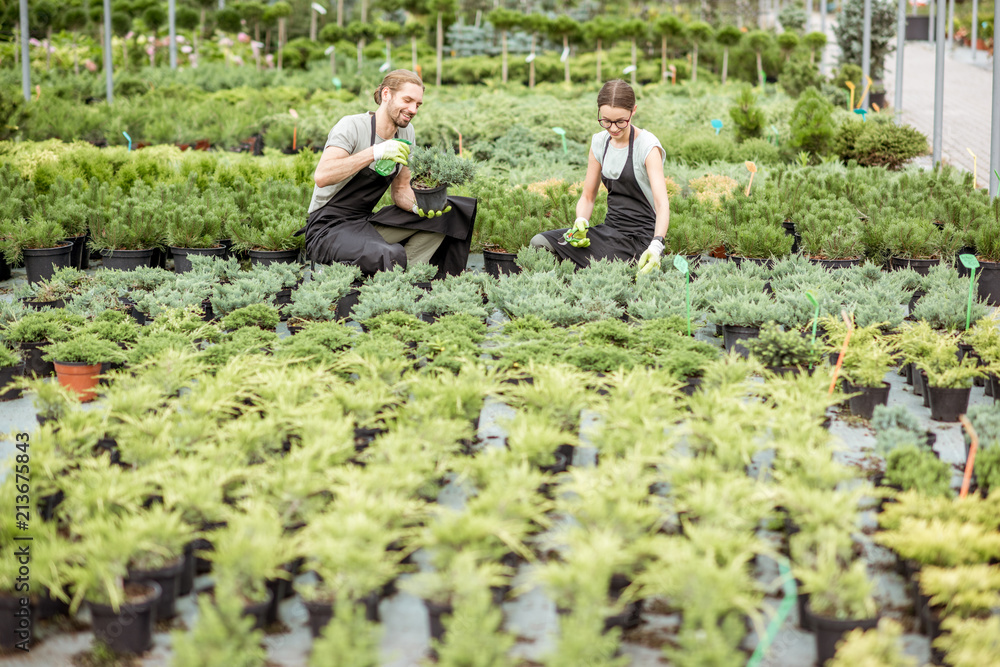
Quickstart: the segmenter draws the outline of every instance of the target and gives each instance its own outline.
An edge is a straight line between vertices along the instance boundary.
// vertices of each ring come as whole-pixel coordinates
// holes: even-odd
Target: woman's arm
[[[592,150],[589,153],[588,167],[582,190],[581,196],[577,204],[576,213],[577,218],[582,218],[589,220],[594,208],[597,194],[601,181],[601,165],[598,161]]]
[[[654,232],[654,236],[666,237],[669,226],[669,197],[666,188],[660,149],[650,150],[645,161],[645,165],[650,182],[652,191],[656,216]]]

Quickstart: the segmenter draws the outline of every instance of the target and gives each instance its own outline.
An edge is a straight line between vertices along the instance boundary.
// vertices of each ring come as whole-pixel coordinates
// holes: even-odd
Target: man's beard
[[[398,108],[394,109],[390,109],[389,114],[390,118],[398,128],[404,128],[408,126],[410,121],[413,118],[402,108]]]

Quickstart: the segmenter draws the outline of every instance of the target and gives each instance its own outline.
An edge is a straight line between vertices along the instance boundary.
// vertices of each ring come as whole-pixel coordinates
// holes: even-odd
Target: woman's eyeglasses
[[[609,129],[613,125],[620,129],[624,129],[629,123],[632,117],[631,113],[628,119],[623,119],[614,121],[602,118],[599,118],[598,121],[602,128]]]

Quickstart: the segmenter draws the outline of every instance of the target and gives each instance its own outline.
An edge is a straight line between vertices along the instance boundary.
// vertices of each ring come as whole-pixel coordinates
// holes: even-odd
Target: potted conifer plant
[[[21,397],[22,390],[20,386],[10,386],[13,379],[18,376],[23,375],[25,367],[25,363],[20,353],[5,346],[0,346],[0,393],[0,401],[8,401]]]
[[[843,362],[842,371],[844,376],[845,388],[849,393],[861,392],[848,400],[852,414],[870,420],[877,405],[887,405],[890,384],[883,379],[894,362],[893,352],[888,341],[881,337],[862,338],[848,350]]]
[[[25,371],[37,376],[47,376],[54,373],[54,367],[50,361],[45,361],[43,349],[51,343],[68,340],[74,329],[84,324],[84,320],[80,315],[71,314],[63,309],[56,309],[27,314],[19,320],[8,323],[4,331],[4,338],[9,343],[18,345],[25,360]]]
[[[423,211],[441,211],[447,208],[447,190],[450,185],[463,185],[474,177],[476,168],[474,163],[460,157],[452,151],[414,146],[410,152],[408,165],[411,173],[411,184],[418,208]]]
[[[174,269],[176,273],[182,273],[192,270],[189,256],[196,255],[223,257],[227,249],[219,240],[226,222],[236,217],[238,213],[235,205],[230,199],[220,198],[216,200],[205,200],[180,206],[170,211],[167,217],[166,240],[174,260]]]
[[[10,265],[18,265],[23,261],[27,274],[28,281],[33,283],[49,279],[57,268],[70,266],[73,244],[65,241],[66,233],[60,224],[37,213],[29,220],[8,220],[0,224],[0,249],[3,253],[5,261]]]
[[[105,268],[120,270],[133,270],[137,268],[152,266],[154,251],[162,247],[166,209],[164,203],[153,190],[140,181],[126,197],[120,192],[111,198],[107,209],[99,216],[95,216],[91,223],[90,248],[100,252]]]
[[[76,392],[83,403],[96,399],[96,388],[103,363],[123,362],[126,357],[120,347],[111,341],[101,339],[92,334],[79,334],[67,340],[55,343],[48,347],[44,359],[54,362],[56,375],[60,384]]]

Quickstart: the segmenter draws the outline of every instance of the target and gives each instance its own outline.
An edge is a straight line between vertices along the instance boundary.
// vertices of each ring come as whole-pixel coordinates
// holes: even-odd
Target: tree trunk
[[[337,74],[336,53],[335,46],[331,51],[330,57],[331,73],[334,78]]]
[[[761,52],[757,50],[756,55],[756,60],[758,72],[758,76],[761,88],[763,89],[765,84],[765,79],[762,67],[762,59]]]
[[[664,34],[661,39],[661,81],[665,81],[667,77],[667,38]]]
[[[364,39],[360,39],[357,43],[357,73],[360,73],[363,61],[363,57]]]
[[[502,51],[502,83],[506,84],[508,81],[508,61],[507,38],[507,30],[505,29],[501,31]]]
[[[46,71],[49,71],[51,68],[51,40],[52,30],[51,25],[47,27],[46,32],[45,48],[46,50]]]
[[[597,83],[601,85],[602,79],[602,39],[598,38],[597,43]]]
[[[564,78],[567,85],[571,84],[570,67],[568,54],[564,64]],[[564,35],[563,38],[564,51],[568,52],[568,35]]]
[[[416,36],[411,36],[411,49],[412,71],[416,72],[418,67],[417,46],[417,40]]]
[[[529,64],[529,88],[532,89],[535,87],[535,64],[534,60],[536,40],[536,34],[532,32],[531,45],[531,54],[532,58]]]
[[[282,17],[278,19],[278,43],[277,64],[277,68],[280,72],[283,67],[283,49],[285,41],[286,17]]]
[[[310,40],[315,42],[317,38],[317,13],[314,8],[309,8],[311,9],[310,30]]]
[[[254,40],[259,43],[260,41],[260,24],[259,20],[254,20]]]
[[[15,69],[20,65],[20,56],[21,46],[19,30],[19,23],[16,23],[13,31],[13,35],[15,47],[14,49],[15,61]],[[104,40],[101,40],[102,45]]]
[[[724,84],[726,83],[728,71],[729,46],[724,46],[721,83]]]
[[[127,39],[122,39],[123,63],[123,69],[128,69],[127,41]]]
[[[338,0],[337,7],[337,23],[338,27],[343,27],[344,11],[344,0]]]
[[[691,82],[694,84],[697,80],[697,69],[698,57],[699,45],[696,41],[693,46],[692,61],[692,73]]]
[[[813,49],[811,50],[810,51],[810,65],[813,65],[815,60],[815,50]]]
[[[74,75],[79,75],[79,65],[77,49],[75,32],[74,31],[71,46],[73,51],[73,55]]]
[[[265,32],[265,45],[264,49],[265,53],[269,53],[270,51],[272,32],[272,28],[268,27]]]
[[[368,13],[368,0],[361,0],[361,23],[367,23]]]
[[[200,15],[199,34],[204,38],[205,36],[206,11],[206,10],[203,6],[200,11]]]
[[[634,36],[631,41],[631,65],[632,69],[631,74],[631,84],[633,88],[637,86],[636,80],[637,74],[636,45],[636,41]]]
[[[436,33],[437,66],[436,77],[436,85],[440,86],[442,82],[443,56],[443,14],[439,11],[437,16]]]

